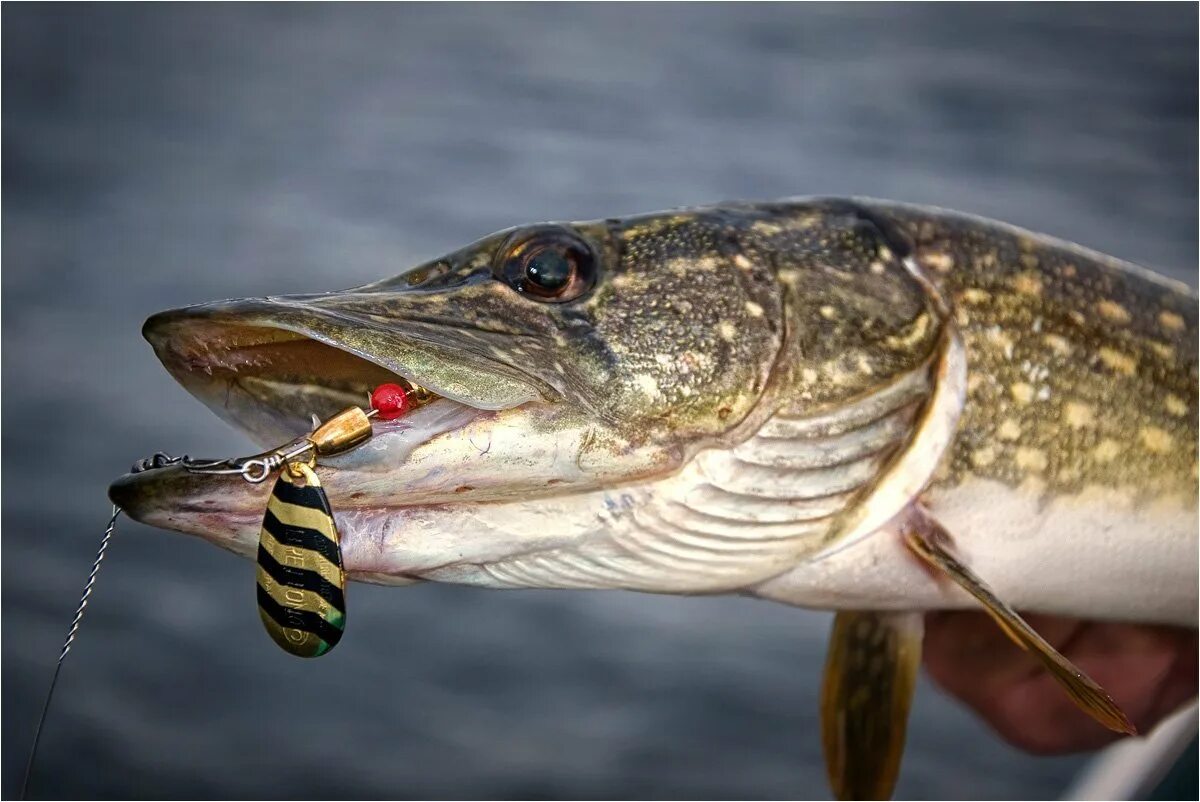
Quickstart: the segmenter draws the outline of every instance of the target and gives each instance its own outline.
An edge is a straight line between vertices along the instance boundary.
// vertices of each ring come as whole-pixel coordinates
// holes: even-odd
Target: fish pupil
[[[565,253],[556,248],[542,248],[530,256],[526,264],[525,273],[528,281],[543,291],[554,292],[561,290],[566,287],[570,280],[574,269],[573,263]]]

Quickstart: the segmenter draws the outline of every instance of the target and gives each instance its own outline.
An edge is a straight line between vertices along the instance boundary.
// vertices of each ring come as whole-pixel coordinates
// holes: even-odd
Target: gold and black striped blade
[[[339,642],[345,627],[344,575],[338,534],[327,497],[314,471],[304,463],[294,463],[284,467],[272,490],[262,524],[257,560],[257,600],[260,616],[268,633],[281,648],[299,657],[315,657],[325,654]]]

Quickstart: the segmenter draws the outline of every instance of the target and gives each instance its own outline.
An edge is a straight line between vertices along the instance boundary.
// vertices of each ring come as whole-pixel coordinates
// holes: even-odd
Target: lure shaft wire
[[[78,607],[61,651],[47,694],[35,733],[22,784],[20,798],[25,800],[42,731],[62,667],[64,660],[77,636],[84,612],[94,588],[99,569],[115,530],[116,522],[122,510],[114,504],[111,516],[83,590]]]

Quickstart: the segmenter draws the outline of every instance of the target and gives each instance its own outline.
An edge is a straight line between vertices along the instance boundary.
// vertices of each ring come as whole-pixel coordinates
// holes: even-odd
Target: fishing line
[[[114,504],[112,513],[98,550],[56,665],[37,726],[21,787],[20,798],[25,800],[41,736],[53,696],[65,658],[69,652],[78,634],[85,609],[95,585],[99,569],[115,530],[116,522],[122,510]]]
[[[345,580],[337,528],[329,501],[315,470],[319,457],[333,456],[361,445],[373,435],[372,419],[394,420],[436,397],[424,388],[406,382],[405,386],[390,383],[378,386],[369,396],[366,408],[351,406],[322,423],[314,415],[314,430],[272,451],[241,459],[199,460],[159,453],[133,464],[131,474],[178,466],[194,474],[237,475],[250,484],[261,483],[279,471],[263,519],[258,555],[257,594],[260,617],[269,635],[283,650],[300,657],[323,656],[339,642],[345,625]],[[36,729],[19,796],[25,799],[43,730],[65,658],[77,637],[81,622],[122,509],[115,504],[56,665]]]

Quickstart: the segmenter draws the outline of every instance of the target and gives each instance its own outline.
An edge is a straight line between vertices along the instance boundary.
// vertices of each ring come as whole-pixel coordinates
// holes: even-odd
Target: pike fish
[[[921,643],[923,611],[983,606],[1013,640],[1039,658],[1077,704],[1113,730],[1133,729],[1106,693],[1038,636],[1014,610],[1196,627],[1198,598],[1197,441],[1197,296],[1185,286],[1113,258],[1001,223],[937,209],[866,199],[801,198],[767,203],[732,203],[623,218],[511,228],[380,282],[341,292],[224,301],[160,313],[146,321],[144,334],[171,375],[207,406],[265,448],[287,441],[386,382],[408,381],[429,390],[433,399],[399,420],[377,423],[371,441],[318,467],[336,517],[348,578],[397,586],[428,580],[500,588],[595,588],[674,594],[742,594],[791,605],[837,611],[822,696],[822,735],[832,788],[840,798],[886,798],[898,772]],[[109,489],[112,501],[142,523],[197,536],[252,559],[269,488],[228,477],[194,474],[177,465],[124,476]]]

